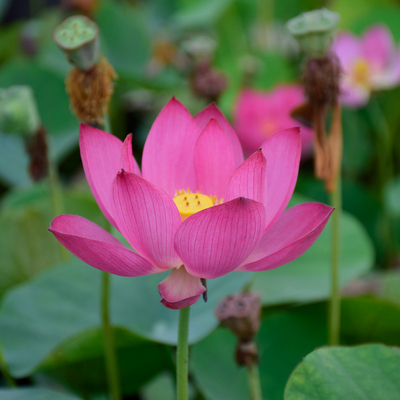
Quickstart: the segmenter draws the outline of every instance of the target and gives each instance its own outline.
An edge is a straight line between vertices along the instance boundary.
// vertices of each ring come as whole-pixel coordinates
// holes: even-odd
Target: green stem
[[[8,371],[7,365],[2,353],[1,348],[0,349],[0,364],[1,370],[6,381],[8,386],[11,387],[17,387],[17,385],[15,381]]]
[[[64,214],[64,205],[62,196],[62,192],[59,184],[58,175],[56,168],[53,163],[49,160],[48,171],[48,176],[51,194],[54,216],[56,216]],[[60,243],[59,244],[61,259],[66,262],[69,258],[69,253],[67,249]]]
[[[103,332],[106,368],[108,382],[110,394],[110,398],[113,400],[119,400],[121,397],[119,381],[118,367],[114,344],[112,327],[110,323],[109,314],[110,281],[110,274],[103,271],[102,274],[102,293],[101,306],[102,316]]]
[[[332,254],[331,277],[331,295],[329,307],[329,345],[335,346],[339,344],[340,332],[340,300],[339,276],[340,264],[340,220],[342,208],[342,188],[340,172],[336,184],[336,188],[331,197],[331,204],[335,209],[332,216]]]
[[[188,400],[188,355],[189,351],[188,346],[189,320],[190,311],[190,307],[180,309],[179,315],[178,339],[177,350],[177,400]]]
[[[262,400],[262,394],[260,380],[258,365],[254,363],[254,364],[248,367],[248,378],[251,397],[251,400]]]
[[[394,168],[392,139],[390,129],[384,114],[377,99],[372,97],[370,103],[370,113],[369,113],[376,135],[376,143],[378,159],[379,184],[379,188],[381,195],[386,184],[394,175]]]
[[[381,108],[377,98],[372,98],[370,102],[370,116],[376,135],[376,144],[378,160],[378,175],[379,179],[378,188],[381,199],[383,199],[385,188],[390,181],[394,176],[393,142],[390,129],[385,116]],[[389,267],[394,256],[393,248],[394,248],[393,240],[391,219],[386,210],[383,206],[382,217],[380,227],[382,242],[382,246],[385,251],[385,257],[383,261],[384,266]]]

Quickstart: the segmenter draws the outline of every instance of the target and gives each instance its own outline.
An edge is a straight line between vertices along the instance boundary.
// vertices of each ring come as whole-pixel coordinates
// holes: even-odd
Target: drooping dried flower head
[[[71,107],[81,122],[88,124],[103,124],[103,116],[108,114],[109,103],[113,92],[113,80],[117,79],[117,74],[104,57],[102,57],[101,62],[94,65],[88,72],[75,67],[70,71],[66,79],[66,89],[70,99]]]

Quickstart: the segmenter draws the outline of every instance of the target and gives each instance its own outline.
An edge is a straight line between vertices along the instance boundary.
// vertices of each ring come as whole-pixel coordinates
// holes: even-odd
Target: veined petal
[[[392,35],[385,25],[376,25],[366,31],[362,39],[362,50],[364,57],[368,60],[374,71],[380,71],[387,67],[395,55],[396,51],[394,44]]]
[[[200,134],[200,130],[187,109],[178,101],[173,97],[159,114],[154,123],[150,131],[143,150],[142,167],[142,171],[143,177],[154,184],[158,187],[164,189],[172,198],[175,194],[175,191],[189,188],[194,192],[196,188],[195,174],[193,160],[193,154],[196,142]]]
[[[262,150],[268,164],[267,171],[267,183],[268,187],[267,200],[268,205],[266,209],[267,215],[267,221],[266,230],[282,215],[293,193],[296,184],[301,154],[301,149],[302,145],[301,141],[300,128],[292,128],[277,132],[264,142],[262,146]]]
[[[140,169],[133,155],[132,148],[132,133],[130,133],[126,138],[123,144],[123,146],[121,156],[121,162],[120,164],[122,168],[123,169],[127,172],[132,172],[141,175]]]
[[[122,234],[135,250],[159,268],[168,269],[179,265],[179,258],[174,249],[174,237],[181,220],[178,210],[172,199],[167,194],[136,174],[122,171],[116,176],[112,186],[113,215]]]
[[[202,278],[213,279],[226,274],[236,269],[247,258],[258,243],[264,231],[265,209],[262,204],[252,200],[243,198],[238,198],[196,213],[185,220],[178,229],[175,236],[175,248],[187,270],[190,274]]]
[[[159,292],[161,296],[161,301],[167,308],[174,309],[180,309],[196,303],[201,295],[206,289],[202,284],[200,279],[189,274],[183,265],[178,269],[173,269],[170,273],[158,286]]]
[[[228,201],[238,197],[243,197],[251,199],[263,204],[267,210],[267,162],[261,148],[254,153],[240,166],[233,173],[229,181],[227,192],[225,198]]]
[[[243,151],[238,137],[236,133],[232,127],[215,103],[212,103],[197,114],[195,115],[194,119],[197,124],[202,131],[209,122],[211,118],[215,119],[219,124],[225,132],[232,146],[235,156],[236,167],[243,163],[244,159],[243,155]]]
[[[225,194],[229,179],[235,168],[235,155],[230,142],[226,134],[215,119],[211,119],[202,132],[196,144],[194,152],[194,162],[197,186],[197,190],[206,195],[222,198]]]
[[[260,271],[273,269],[290,262],[294,260],[304,253],[316,240],[324,228],[330,216],[334,209],[325,205],[318,203],[304,203],[291,208],[285,211],[278,221],[274,225],[263,237],[252,253],[242,266],[237,270],[246,271]]]
[[[111,185],[115,176],[121,167],[121,154],[123,143],[116,137],[106,132],[81,123],[79,134],[79,146],[84,170],[88,183],[95,198],[101,210],[110,223],[117,228],[113,217],[111,214],[111,206],[110,201]]]
[[[53,220],[49,229],[59,241],[64,246],[81,260],[95,268],[117,275],[130,277],[158,273],[163,271],[154,266],[148,261],[130,249],[102,228],[90,221],[82,217],[73,215],[60,215]]]

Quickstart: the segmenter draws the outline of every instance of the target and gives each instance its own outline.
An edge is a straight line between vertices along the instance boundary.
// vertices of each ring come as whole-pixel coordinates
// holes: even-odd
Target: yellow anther
[[[173,199],[177,207],[181,216],[182,221],[183,221],[190,216],[198,212],[208,208],[212,207],[214,204],[213,200],[208,196],[198,193],[184,193],[186,194],[181,194],[177,196]]]
[[[370,67],[367,61],[363,59],[358,59],[354,64],[352,70],[352,74],[354,81],[358,84],[363,86],[368,87],[370,82],[369,75],[370,71]]]

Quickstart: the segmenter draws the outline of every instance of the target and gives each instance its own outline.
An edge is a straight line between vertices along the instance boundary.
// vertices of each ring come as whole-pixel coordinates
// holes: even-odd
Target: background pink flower
[[[242,149],[233,129],[215,105],[209,106],[193,118],[185,107],[173,98],[159,114],[150,131],[143,151],[142,173],[132,155],[131,134],[123,142],[112,135],[86,125],[80,125],[80,147],[86,177],[99,206],[109,221],[126,239],[132,248],[125,245],[99,226],[81,217],[73,215],[60,215],[52,221],[50,230],[63,245],[83,261],[96,268],[121,276],[136,276],[171,271],[158,287],[164,306],[175,309],[186,307],[196,302],[205,290],[201,279],[213,279],[237,270],[252,271],[268,270],[292,261],[306,251],[319,236],[333,211],[331,207],[317,203],[305,203],[285,211],[296,184],[301,152],[301,140],[298,127],[275,133],[264,142],[263,147],[243,162]]]
[[[299,85],[285,85],[276,87],[272,92],[266,92],[250,89],[244,89],[240,94],[235,105],[233,118],[235,129],[240,140],[245,154],[248,155],[257,150],[266,139],[279,130],[291,128],[295,126],[299,126],[299,122],[294,119],[290,116],[291,111],[305,101],[304,94],[304,89]],[[313,133],[311,129],[301,125],[302,151],[303,157],[312,151]]]
[[[367,104],[372,90],[389,89],[397,86],[400,82],[400,49],[395,46],[391,32],[383,25],[377,25],[368,29],[360,39],[350,33],[345,33],[339,34],[333,44],[332,49],[339,58],[344,72],[341,83],[341,99],[342,103],[348,106],[358,107]]]

